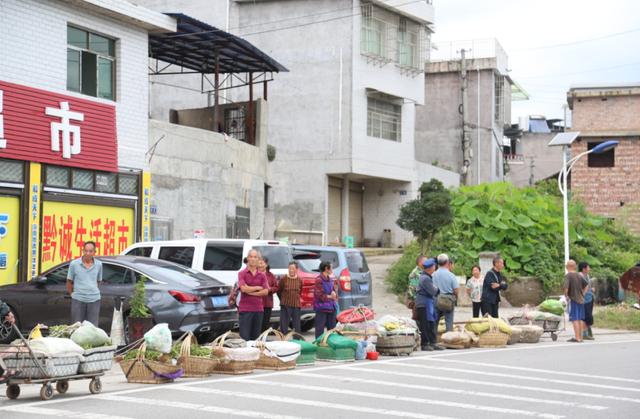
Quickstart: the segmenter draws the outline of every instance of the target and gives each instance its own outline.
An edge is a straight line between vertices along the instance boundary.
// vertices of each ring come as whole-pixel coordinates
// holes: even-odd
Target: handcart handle
[[[35,364],[36,364],[40,371],[43,375],[43,377],[48,377],[49,375],[44,369],[41,362],[38,360],[31,348],[28,342],[24,337],[17,326],[16,327],[15,322],[12,326],[13,328],[17,333],[19,337],[28,350],[29,354],[30,354]]]

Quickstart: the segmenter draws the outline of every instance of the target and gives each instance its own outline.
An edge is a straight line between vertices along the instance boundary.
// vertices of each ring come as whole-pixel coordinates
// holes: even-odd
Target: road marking
[[[156,407],[164,407],[184,409],[237,416],[242,416],[255,418],[286,419],[298,419],[302,416],[292,416],[273,414],[269,413],[245,410],[234,408],[227,408],[200,404],[166,400],[109,395],[102,395],[95,397],[102,400],[148,405]]]
[[[338,377],[331,375],[325,374],[303,373],[296,374],[296,376],[327,379],[334,381],[338,379],[349,382],[378,385],[420,390],[435,391],[466,396],[475,396],[527,402],[534,403],[557,405],[565,407],[573,407],[599,411],[609,409],[605,406],[584,404],[574,402],[553,400],[521,396],[515,396],[511,395],[470,390],[455,389],[431,386],[392,382],[380,380],[349,377]]]
[[[636,403],[640,403],[640,399],[605,395],[600,394],[574,391],[559,389],[554,389],[530,386],[507,384],[489,381],[482,381],[458,378],[435,376],[431,375],[427,377],[425,374],[408,373],[375,369],[363,367],[354,367],[348,368],[342,367],[346,370],[354,370],[364,372],[369,372],[376,371],[380,373],[425,379],[426,378],[443,381],[447,381],[468,384],[476,384],[486,386],[489,388],[494,387],[502,387],[511,389],[516,388],[520,390],[529,390],[555,394],[562,394],[583,397],[588,397],[621,401]]]
[[[412,356],[412,359],[426,358],[427,359],[440,359],[452,357],[510,351],[521,351],[550,349],[566,347],[584,348],[591,346],[612,345],[632,343],[640,343],[640,339],[629,339],[620,341],[601,341],[585,343],[578,345],[574,343],[561,344],[553,343],[528,346],[521,346],[517,345],[512,348],[478,349],[463,351],[444,351],[444,353],[433,353],[427,354],[419,353]],[[94,398],[94,394],[69,398],[62,398],[45,401],[26,402],[19,406],[36,406],[40,407],[51,404],[62,403],[72,401],[79,401]],[[206,383],[221,383],[232,377],[217,378],[187,382],[170,383],[163,385],[163,388],[175,388]],[[306,367],[304,371],[320,371],[334,369],[356,368],[362,365],[361,363],[356,363],[349,366],[341,364],[321,365],[313,367]],[[141,393],[154,391],[158,388],[155,386],[144,386],[125,390],[121,390],[109,393],[113,395],[123,395]],[[407,358],[398,358],[394,357],[375,361],[376,365],[394,364],[397,362],[404,362]],[[276,376],[286,374],[297,374],[296,370],[290,371],[281,371],[266,373],[261,373],[260,377]],[[0,411],[9,410],[9,406],[6,407],[0,406]]]
[[[443,367],[428,365],[422,365],[415,363],[403,363],[398,365],[405,367],[420,368],[420,369],[458,372],[466,374],[479,374],[484,376],[488,376],[508,378],[546,382],[560,384],[565,384],[575,386],[581,386],[606,389],[611,390],[623,391],[640,392],[640,389],[627,387],[613,386],[602,384],[588,383],[577,381],[552,379],[548,378],[525,376],[527,375],[516,375],[503,373],[484,371],[471,370],[460,368]]]
[[[91,413],[75,412],[68,410],[46,408],[16,405],[5,408],[4,410],[17,413],[51,416],[87,419],[133,419],[130,417],[117,416],[95,413]]]
[[[406,411],[401,411],[389,409],[382,409],[346,404],[335,403],[330,401],[319,401],[279,396],[250,393],[239,393],[236,391],[231,391],[207,388],[193,387],[177,387],[178,390],[198,393],[237,397],[241,399],[246,399],[248,398],[267,401],[271,403],[281,403],[317,407],[325,409],[333,409],[372,414],[383,416],[409,417],[419,419],[452,419],[445,417],[418,413]],[[235,381],[233,378],[227,381]],[[240,379],[235,380],[240,381]]]
[[[575,373],[544,369],[537,369],[533,368],[504,365],[500,364],[476,362],[455,360],[438,359],[438,362],[458,363],[467,365],[514,370],[547,374],[562,375],[584,378],[590,378],[615,381],[635,383],[640,383],[640,380],[627,378],[595,375],[582,373]],[[419,357],[418,360],[430,360],[426,357]]]
[[[501,413],[524,416],[533,416],[551,419],[562,418],[565,416],[559,415],[547,414],[533,411],[509,408],[503,408],[495,406],[489,406],[457,402],[453,402],[406,396],[368,392],[346,389],[338,389],[304,384],[304,390],[314,390],[312,391],[344,395],[350,395],[360,397],[364,397],[390,400],[398,402],[407,402],[466,409],[496,413]],[[300,389],[300,384],[283,383],[257,379],[252,379],[248,382],[254,383],[265,384],[271,387],[276,387]]]

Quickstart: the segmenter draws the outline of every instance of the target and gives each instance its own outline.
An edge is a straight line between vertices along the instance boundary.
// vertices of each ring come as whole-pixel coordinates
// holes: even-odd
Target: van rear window
[[[348,252],[345,254],[349,271],[349,272],[354,273],[363,273],[370,272],[365,258],[363,253],[354,251],[352,252]]]
[[[254,246],[253,248],[257,250],[261,253],[262,257],[267,257],[269,261],[269,265],[271,269],[287,269],[289,263],[292,259],[291,251],[289,247],[285,246]]]
[[[146,257],[150,257],[152,252],[152,247],[137,247],[133,249],[131,249],[128,253],[127,251],[127,255],[136,256]]]
[[[241,270],[243,256],[242,258],[243,249],[242,245],[237,246],[229,245],[221,245],[209,244],[206,249],[204,258],[203,267],[204,270],[233,271]]]

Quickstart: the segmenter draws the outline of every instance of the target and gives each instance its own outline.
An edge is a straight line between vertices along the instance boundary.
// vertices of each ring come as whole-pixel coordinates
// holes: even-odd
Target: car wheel
[[[309,320],[301,323],[301,328],[303,332],[307,332],[312,329],[313,329],[315,325],[314,320]]]
[[[0,344],[8,344],[17,339],[18,339],[18,335],[16,331],[10,323],[4,321],[0,323]],[[16,316],[16,325],[19,329],[19,325],[15,311],[11,310],[14,312],[14,316]]]

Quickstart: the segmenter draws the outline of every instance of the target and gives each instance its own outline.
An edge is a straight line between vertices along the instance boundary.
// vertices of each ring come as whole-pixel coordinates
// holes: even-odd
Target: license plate
[[[363,292],[368,292],[369,290],[369,284],[367,283],[362,283],[364,284],[359,284],[360,290]]]
[[[228,307],[228,298],[225,294],[221,296],[217,296],[211,297],[211,301],[214,308],[223,308]]]

